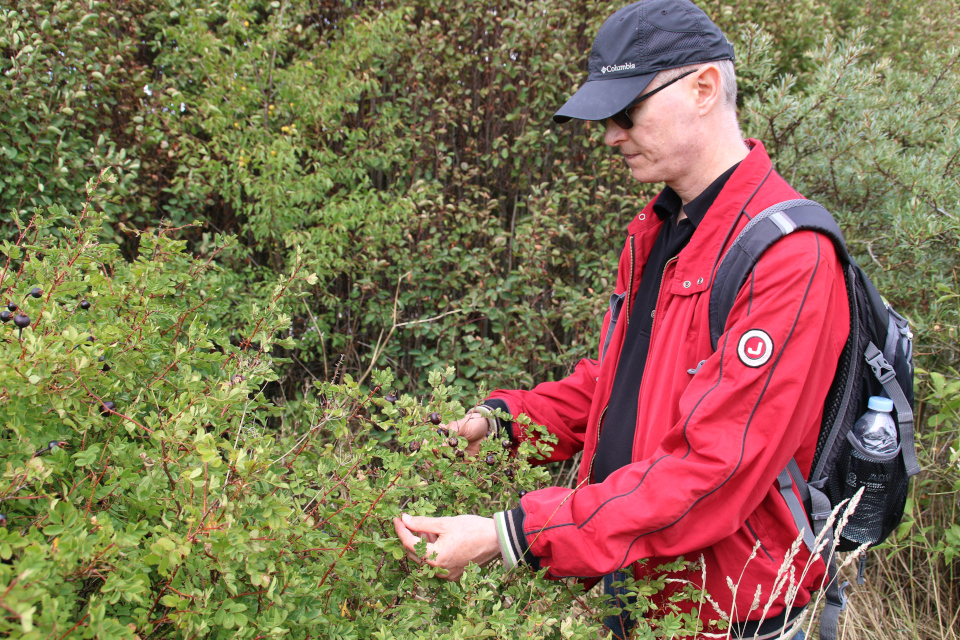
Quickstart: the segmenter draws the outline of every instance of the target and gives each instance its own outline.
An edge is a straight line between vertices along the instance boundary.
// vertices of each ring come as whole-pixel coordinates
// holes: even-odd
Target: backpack
[[[870,472],[882,475],[891,489],[881,502],[860,503],[856,510],[857,518],[867,517],[880,534],[869,539],[841,530],[837,550],[848,551],[867,543],[872,547],[886,539],[902,519],[911,476],[919,472],[914,439],[912,337],[907,321],[889,306],[848,252],[839,226],[823,206],[810,200],[790,200],[773,205],[751,219],[722,258],[710,295],[709,314],[712,345],[715,351],[734,301],[762,254],[780,238],[799,230],[814,230],[832,240],[844,272],[851,322],[850,333],[839,359],[836,373],[827,396],[810,476],[804,479],[794,458],[778,477],[779,487],[809,550],[813,553],[815,536],[819,536],[834,507],[853,496],[857,489],[856,475],[850,472],[855,452],[849,435],[859,417],[865,413],[870,396],[884,396],[893,400],[900,446],[898,451],[882,460],[869,460]],[[831,540],[821,552],[828,568],[825,608],[821,616],[820,639],[836,639],[839,614],[846,606],[845,583],[839,584],[833,541],[837,521],[827,534]],[[858,583],[863,583],[864,559],[861,555]],[[802,506],[791,486],[796,484],[803,501]],[[861,453],[858,464],[865,464]]]

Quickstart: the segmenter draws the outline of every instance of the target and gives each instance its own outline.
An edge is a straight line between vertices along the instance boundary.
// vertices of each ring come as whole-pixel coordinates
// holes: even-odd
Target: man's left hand
[[[472,562],[483,566],[501,555],[493,518],[470,515],[437,518],[415,517],[405,514],[400,518],[394,518],[395,530],[410,559],[418,563],[426,562],[430,566],[446,570],[447,574],[439,577],[453,581],[458,581],[467,565]],[[427,541],[426,558],[419,557],[414,547],[422,538]]]

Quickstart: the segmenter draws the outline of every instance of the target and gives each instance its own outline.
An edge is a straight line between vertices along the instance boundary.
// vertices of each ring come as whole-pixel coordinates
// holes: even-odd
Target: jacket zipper
[[[631,235],[629,239],[630,247],[630,275],[628,280],[626,318],[626,325],[629,326],[631,309],[633,301],[633,287],[634,277],[635,255],[635,235]]]
[[[630,261],[628,285],[626,299],[626,309],[625,326],[629,328],[630,316],[630,312],[632,305],[635,259],[635,235],[631,234],[629,238]],[[597,443],[598,445],[604,417],[609,405],[609,398],[608,403],[601,412],[598,420]],[[590,467],[588,473],[588,483],[593,484],[593,471],[596,455],[596,448],[591,459]]]
[[[663,272],[661,275],[661,279],[655,306],[653,310],[654,316],[654,322],[651,328],[651,332],[648,350],[648,358],[653,349],[654,343],[654,339],[656,335],[656,329],[660,320],[659,314],[656,314],[663,291],[666,272],[672,262],[676,261],[679,256],[674,256],[665,263]],[[643,389],[648,377],[644,376],[641,382],[640,393],[639,391],[638,400],[643,397]]]
[[[593,472],[596,455],[596,448],[594,454],[591,460],[590,467],[588,474],[588,484],[594,484],[594,479]],[[600,431],[602,428],[603,420],[606,412],[609,406],[609,403],[601,412],[598,421],[598,428],[597,443],[599,443],[599,439]]]

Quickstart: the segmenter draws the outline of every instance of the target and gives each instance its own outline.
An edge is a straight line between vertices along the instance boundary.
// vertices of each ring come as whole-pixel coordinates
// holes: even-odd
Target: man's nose
[[[612,147],[618,147],[627,137],[627,131],[616,124],[612,119],[608,118],[605,122],[606,128],[604,139],[605,144]]]

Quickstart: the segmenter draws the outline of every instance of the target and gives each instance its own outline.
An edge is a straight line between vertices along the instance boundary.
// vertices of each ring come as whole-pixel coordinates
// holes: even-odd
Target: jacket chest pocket
[[[601,352],[600,363],[602,364],[621,312],[624,302],[626,296],[626,292],[619,294],[612,294],[610,297],[610,317]]]

